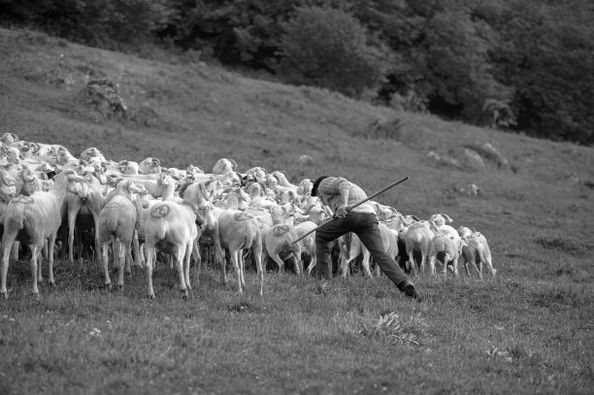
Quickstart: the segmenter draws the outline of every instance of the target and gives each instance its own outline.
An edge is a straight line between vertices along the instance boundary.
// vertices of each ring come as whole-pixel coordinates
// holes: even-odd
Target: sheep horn
[[[30,183],[35,181],[35,176],[31,171],[30,169],[26,168],[22,170],[22,177],[25,182]]]

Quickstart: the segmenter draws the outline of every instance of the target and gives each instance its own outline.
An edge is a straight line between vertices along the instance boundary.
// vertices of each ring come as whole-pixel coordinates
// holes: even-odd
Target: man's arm
[[[349,212],[347,211],[348,205],[348,201],[350,193],[350,184],[348,180],[344,180],[339,183],[338,188],[340,196],[340,202],[335,213],[337,217],[344,217]]]

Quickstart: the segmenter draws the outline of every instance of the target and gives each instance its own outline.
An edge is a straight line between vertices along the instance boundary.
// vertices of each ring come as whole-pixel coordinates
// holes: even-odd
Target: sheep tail
[[[161,222],[159,227],[158,228],[156,233],[157,233],[158,240],[162,240],[165,239],[167,229],[166,229],[164,221],[159,221]]]

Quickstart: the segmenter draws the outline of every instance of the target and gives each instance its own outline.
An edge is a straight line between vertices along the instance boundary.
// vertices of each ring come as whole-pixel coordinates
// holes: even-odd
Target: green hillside
[[[488,238],[499,278],[485,284],[444,282],[423,277],[416,280],[420,291],[430,295],[430,305],[419,312],[431,326],[454,325],[476,319],[456,309],[469,303],[485,303],[472,313],[480,315],[488,305],[495,306],[504,321],[510,325],[525,313],[532,318],[521,337],[553,336],[561,330],[582,343],[567,348],[570,341],[533,345],[546,360],[561,352],[563,361],[554,359],[555,383],[526,384],[531,378],[540,377],[538,363],[512,383],[510,370],[489,373],[503,388],[479,381],[466,385],[458,381],[450,387],[444,384],[445,374],[435,371],[453,361],[437,358],[429,391],[470,391],[480,387],[491,393],[530,388],[529,392],[584,392],[592,383],[592,323],[594,300],[592,261],[594,250],[594,149],[581,146],[547,141],[442,120],[432,116],[401,112],[356,101],[325,90],[284,85],[268,80],[251,78],[202,63],[191,63],[163,54],[152,54],[152,60],[81,46],[41,34],[24,31],[0,30],[0,133],[11,132],[26,140],[62,144],[77,156],[86,147],[95,146],[109,159],[138,161],[150,156],[159,158],[164,167],[185,167],[191,163],[208,171],[219,157],[234,158],[242,172],[254,166],[286,171],[292,181],[325,174],[344,175],[371,192],[407,175],[411,179],[377,199],[405,213],[427,218],[434,213],[448,213],[454,220],[454,227],[463,225],[476,228]],[[117,82],[130,114],[124,118],[110,118],[83,103],[80,94],[89,79],[100,76]],[[284,292],[280,278],[266,279],[264,298]],[[272,384],[282,376],[275,371],[263,391],[295,392],[297,387],[279,387]],[[430,331],[438,343],[463,344],[450,332],[441,336],[435,328]],[[0,303],[0,313],[25,314],[27,305],[9,305],[9,310]],[[456,298],[445,307],[453,322],[436,312],[447,297]],[[307,279],[288,279],[292,287],[312,287]],[[349,280],[344,287],[376,287]],[[403,382],[417,384],[414,368]],[[464,153],[469,147],[482,156],[472,159]],[[483,148],[488,143],[500,153],[499,158]],[[28,287],[30,276],[24,265],[23,287]],[[477,196],[466,192],[472,183],[480,189]],[[261,313],[273,308],[273,300],[268,299]],[[186,392],[172,384],[158,388]],[[174,299],[178,295],[161,294],[158,299]],[[368,301],[364,309],[383,309]],[[464,354],[451,350],[455,362]],[[311,161],[300,161],[300,155],[311,155]],[[542,298],[535,302],[539,288],[543,290]],[[331,392],[345,389],[336,383]],[[321,311],[320,318],[335,312]],[[465,366],[462,371],[472,373],[472,367]],[[233,387],[223,387],[222,392],[233,391]],[[317,381],[310,371],[308,381]],[[248,385],[246,391],[253,392],[256,387]],[[407,350],[402,358],[413,358]],[[8,344],[0,340],[0,350]],[[468,330],[478,329],[470,323]]]

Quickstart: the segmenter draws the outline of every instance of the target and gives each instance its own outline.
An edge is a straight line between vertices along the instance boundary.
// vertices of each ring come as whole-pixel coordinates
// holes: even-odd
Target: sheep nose
[[[87,199],[87,197],[81,197],[81,201],[84,203],[86,203]]]

